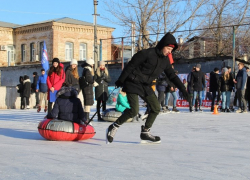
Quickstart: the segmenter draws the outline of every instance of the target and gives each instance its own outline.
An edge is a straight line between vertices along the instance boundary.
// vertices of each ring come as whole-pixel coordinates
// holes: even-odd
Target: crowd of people
[[[181,97],[189,102],[189,108],[190,112],[197,111],[202,111],[202,95],[206,88],[205,81],[205,74],[201,69],[201,65],[197,64],[183,81],[177,76],[178,72],[174,69],[172,56],[172,52],[178,48],[176,40],[172,34],[168,33],[159,41],[156,47],[140,51],[133,56],[130,62],[126,65],[118,79],[115,83],[116,87],[122,87],[117,100],[116,110],[123,113],[112,125],[108,126],[106,138],[108,143],[112,142],[116,132],[121,125],[129,119],[138,116],[139,108],[139,95],[147,104],[147,117],[145,123],[141,128],[141,139],[147,141],[156,142],[160,142],[160,137],[151,135],[150,130],[156,118],[160,111],[169,112],[168,103],[171,94],[173,97],[173,105],[172,112],[179,112],[176,105],[177,99],[177,88]],[[33,84],[27,75],[19,78],[20,84],[16,86],[21,97],[21,109],[29,109],[29,100],[31,92],[35,93],[37,113],[41,111],[42,101],[46,104],[44,111],[47,112],[47,118],[55,118],[82,123],[88,123],[90,119],[90,109],[94,102],[94,98],[93,87],[95,87],[95,98],[97,102],[96,108],[98,121],[102,121],[101,110],[106,111],[106,102],[109,96],[108,85],[111,80],[109,73],[103,61],[99,61],[99,65],[94,72],[94,63],[93,59],[86,60],[81,66],[83,70],[81,75],[78,74],[78,61],[73,59],[64,72],[64,66],[57,57],[52,60],[52,65],[47,73],[42,68],[40,77],[35,71],[33,74]],[[236,76],[231,72],[231,67],[223,67],[220,73],[217,67],[210,74],[210,90],[212,102],[211,111],[213,111],[215,106],[222,100],[221,112],[230,112],[235,109],[229,104],[232,91],[235,92],[234,106],[239,105],[237,112],[243,113],[247,112],[247,102],[250,103],[249,85],[250,83],[247,73],[249,70],[242,62],[237,65],[239,70]],[[84,102],[84,107],[78,97],[79,91],[82,91]],[[156,81],[157,97],[152,87],[152,83]]]

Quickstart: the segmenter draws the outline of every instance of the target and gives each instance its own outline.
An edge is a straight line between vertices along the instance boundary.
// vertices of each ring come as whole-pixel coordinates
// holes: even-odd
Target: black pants
[[[35,103],[36,106],[39,105],[39,92],[35,92],[35,93],[36,105]]]
[[[138,114],[139,110],[139,98],[137,94],[135,94],[127,93],[127,98],[131,108],[130,109],[126,109],[124,112],[116,121],[117,124],[121,125],[125,122],[130,118],[132,118]],[[160,106],[157,98],[155,94],[153,94],[144,98],[143,98],[150,107],[150,109],[148,117],[145,123],[145,127],[146,129],[151,128],[156,118],[160,111]]]
[[[239,104],[239,108],[241,108],[241,110],[247,110],[247,107],[245,97],[245,89],[243,90],[238,89],[237,92],[237,96]],[[243,106],[242,104],[243,102]]]
[[[250,112],[250,91],[249,93],[250,89],[246,89],[245,96],[245,98],[248,104],[248,109]]]
[[[236,90],[234,98],[234,102],[233,105],[236,106],[237,106],[237,98],[238,100],[237,96],[237,92]]]
[[[215,99],[217,98],[217,105],[219,103],[220,99],[220,94],[219,92],[217,96],[216,93],[218,91],[212,91],[212,100],[211,109],[215,109],[214,108]]]
[[[24,104],[24,108],[27,108],[25,107],[29,106],[29,97],[23,97]]]
[[[164,108],[165,104],[164,99],[165,101],[164,95],[165,95],[164,91],[158,91],[158,101],[162,108],[163,106]]]
[[[97,101],[97,107],[98,117],[100,114],[101,102],[102,104],[102,111],[105,111],[106,109],[106,101],[98,100]]]
[[[25,108],[24,99],[23,95],[20,95],[21,99],[21,104],[20,109],[24,109]]]
[[[48,115],[52,110],[52,106],[53,102],[49,102],[48,100]]]

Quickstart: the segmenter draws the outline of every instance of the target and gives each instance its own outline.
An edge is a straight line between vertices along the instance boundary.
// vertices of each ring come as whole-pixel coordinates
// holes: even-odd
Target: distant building
[[[35,23],[26,25],[19,25],[0,21],[0,67],[4,67],[17,65],[34,64],[40,64],[43,46],[43,42],[45,41],[48,53],[48,57],[50,61],[55,57],[57,57],[63,62],[71,61],[71,59],[83,60],[94,57],[93,51],[94,49],[94,27],[92,23],[90,23],[66,17],[65,18],[55,19]],[[100,39],[107,39],[111,38],[114,28],[98,25],[97,28],[98,48],[99,50],[99,45]],[[111,60],[111,40],[107,40],[102,42],[102,60]]]

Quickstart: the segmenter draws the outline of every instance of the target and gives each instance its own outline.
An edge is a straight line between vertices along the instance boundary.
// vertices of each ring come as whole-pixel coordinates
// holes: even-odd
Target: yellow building
[[[47,47],[48,57],[50,61],[55,57],[58,57],[62,62],[69,61],[72,59],[83,60],[94,57],[93,51],[94,49],[94,27],[92,23],[90,23],[66,17],[65,18],[55,19],[22,26],[10,23],[2,22],[0,20],[0,67],[28,64],[35,64],[40,63],[43,44],[44,40]],[[98,25],[97,26],[98,49],[99,47],[100,39],[106,39],[111,38],[114,28]],[[111,60],[111,40],[105,40],[102,44],[102,60]]]

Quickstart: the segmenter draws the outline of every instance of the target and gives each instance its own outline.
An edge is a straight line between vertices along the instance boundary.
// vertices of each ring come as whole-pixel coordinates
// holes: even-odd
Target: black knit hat
[[[45,71],[44,67],[42,70],[41,68],[41,71]]]
[[[220,70],[216,67],[215,69],[214,67],[214,72],[218,71]]]
[[[53,58],[52,63],[53,64],[54,62],[58,62],[56,63],[60,64],[60,62],[58,58]]]
[[[33,75],[37,75],[37,72],[33,72]]]

